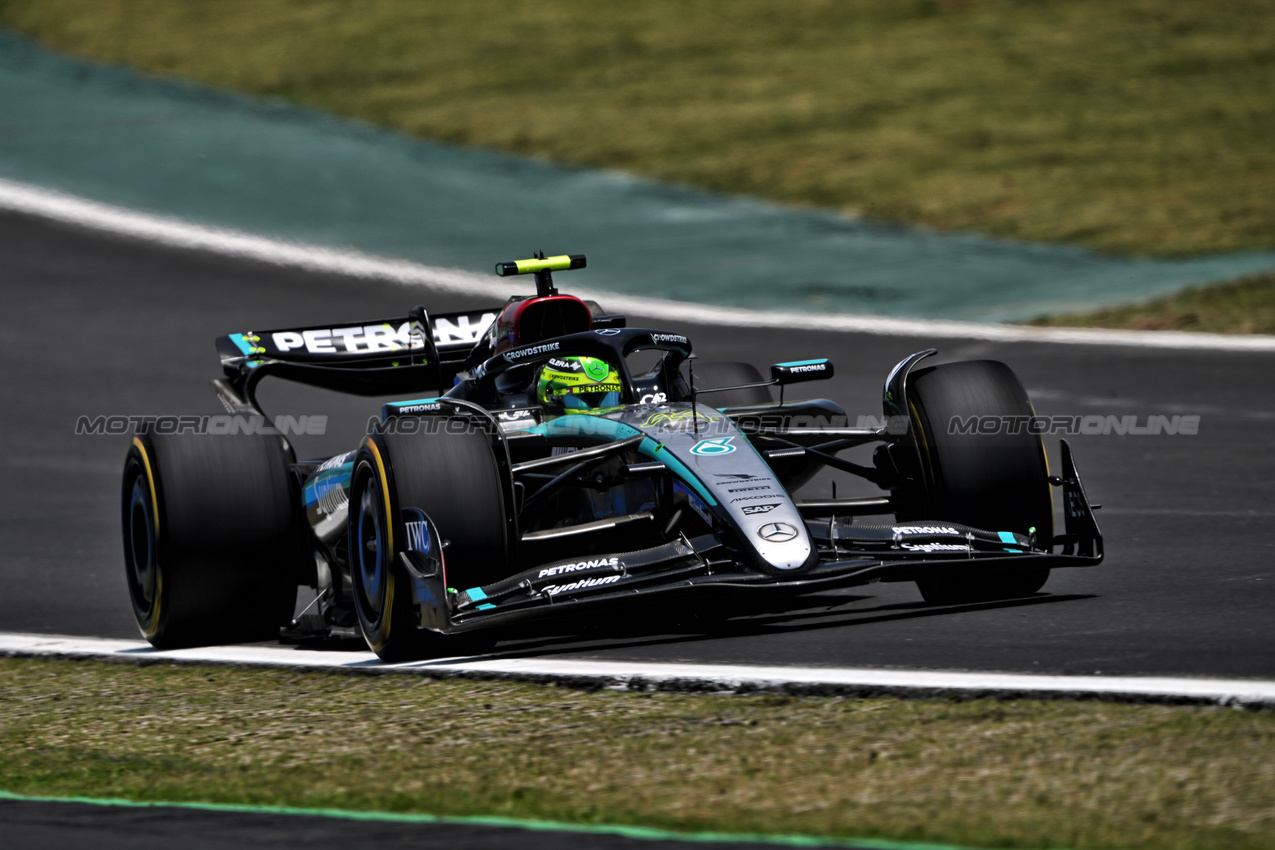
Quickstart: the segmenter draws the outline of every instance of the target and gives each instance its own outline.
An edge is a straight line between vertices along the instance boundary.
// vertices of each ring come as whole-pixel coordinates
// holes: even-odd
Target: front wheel
[[[918,370],[908,378],[907,391],[910,416],[925,482],[911,501],[916,515],[907,519],[944,520],[986,530],[1034,534],[1040,548],[1049,548],[1053,534],[1053,509],[1048,464],[1041,439],[1025,425],[1035,414],[1027,394],[1014,372],[1005,363],[984,360],[959,362]],[[1032,567],[934,577],[916,582],[926,602],[947,604],[1024,597],[1038,592],[1050,577],[1048,568]]]
[[[349,541],[351,584],[360,628],[370,648],[385,661],[402,661],[481,649],[481,638],[468,636],[463,640],[420,628],[418,609],[412,597],[410,579],[397,556],[413,547],[412,524],[428,517],[443,540],[431,541],[431,545],[447,545],[442,554],[445,585],[461,590],[504,578],[509,558],[504,502],[499,470],[487,435],[467,420],[438,420],[432,433],[388,433],[368,435],[355,461],[351,486]]]

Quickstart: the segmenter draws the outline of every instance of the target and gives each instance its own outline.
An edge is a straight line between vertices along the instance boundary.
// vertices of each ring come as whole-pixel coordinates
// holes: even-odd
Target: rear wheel
[[[482,648],[481,637],[456,638],[419,628],[419,618],[406,569],[398,562],[398,554],[407,550],[407,529],[403,515],[404,509],[417,509],[430,518],[446,546],[443,554],[445,584],[463,590],[503,578],[509,562],[504,504],[499,471],[487,436],[464,420],[440,420],[436,433],[390,433],[369,435],[355,461],[352,481],[349,536],[352,589],[360,627],[369,646],[385,661],[402,661],[449,653],[471,652]]]
[[[1041,439],[1025,425],[1035,413],[1020,380],[1006,364],[996,361],[965,361],[919,370],[909,377],[907,386],[910,416],[921,458],[926,487],[911,500],[917,516],[900,518],[945,520],[991,531],[1034,533],[1040,547],[1049,547],[1053,532],[1053,509],[1047,462]],[[1050,576],[1048,568],[1029,568],[929,578],[916,583],[926,601],[945,604],[1022,597],[1038,592]],[[1001,423],[994,429],[985,423],[995,421]]]
[[[290,452],[279,437],[263,435],[144,435],[135,438],[126,458],[122,494],[122,521],[127,583],[136,620],[145,638],[156,647],[165,648],[278,638],[278,628],[289,621],[305,560],[304,523],[295,481],[289,468]]]
[[[694,368],[695,382],[698,388],[708,388],[758,383],[765,380],[754,365],[742,362],[706,362],[696,364]],[[750,388],[710,394],[705,399],[716,408],[768,404],[774,400],[768,387],[752,387]]]

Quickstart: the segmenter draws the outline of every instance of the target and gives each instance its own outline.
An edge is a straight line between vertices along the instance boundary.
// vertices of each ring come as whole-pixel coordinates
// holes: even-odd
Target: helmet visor
[[[548,407],[571,411],[588,411],[614,407],[620,405],[621,387],[619,372],[604,360],[587,357],[552,358],[543,368],[537,381],[537,395],[540,402]]]

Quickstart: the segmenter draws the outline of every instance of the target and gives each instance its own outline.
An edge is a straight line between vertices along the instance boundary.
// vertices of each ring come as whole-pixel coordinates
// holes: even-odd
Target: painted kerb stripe
[[[1225,680],[1173,677],[1055,676],[991,672],[782,667],[656,663],[538,658],[454,658],[385,665],[370,652],[328,652],[275,646],[243,645],[160,651],[145,642],[28,634],[0,633],[0,655],[31,657],[75,657],[139,663],[193,663],[388,674],[410,674],[446,678],[502,679],[621,689],[748,693],[771,692],[788,694],[915,697],[936,696],[1094,700],[1275,709],[1275,681]]]
[[[437,267],[334,248],[274,240],[229,229],[209,227],[123,208],[0,178],[0,208],[172,247],[198,250],[316,272],[401,283],[439,291],[486,296],[502,303],[509,293],[509,284],[461,270]],[[787,313],[702,305],[652,298],[573,288],[573,294],[598,300],[610,310],[683,324],[802,329],[913,337],[973,339],[990,341],[1112,345],[1158,348],[1241,351],[1275,351],[1275,336],[1210,334],[1167,331],[1122,331],[1095,329],[1039,328],[967,322],[827,314]]]

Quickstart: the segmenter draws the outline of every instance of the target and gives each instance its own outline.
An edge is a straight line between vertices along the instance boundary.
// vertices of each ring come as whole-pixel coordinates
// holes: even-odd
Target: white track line
[[[205,226],[122,208],[34,186],[0,179],[0,208],[172,247],[199,250],[316,272],[390,281],[445,292],[480,295],[502,303],[510,291],[507,283],[464,271],[375,256],[355,251],[269,239],[233,230]],[[783,328],[863,333],[894,336],[973,339],[989,341],[1116,345],[1156,348],[1265,352],[1275,351],[1275,336],[1027,327],[955,321],[761,311],[741,308],[717,307],[598,291],[572,290],[577,294],[603,301],[609,310],[676,322],[737,327]]]
[[[1275,709],[1275,682],[1158,677],[1054,676],[983,672],[927,671],[657,663],[529,658],[446,659],[389,665],[381,662],[370,652],[328,651],[249,645],[159,651],[140,641],[0,633],[0,656],[92,658],[137,663],[199,663],[337,671],[553,682],[621,689],[871,695],[1098,699],[1133,702],[1223,705]]]

